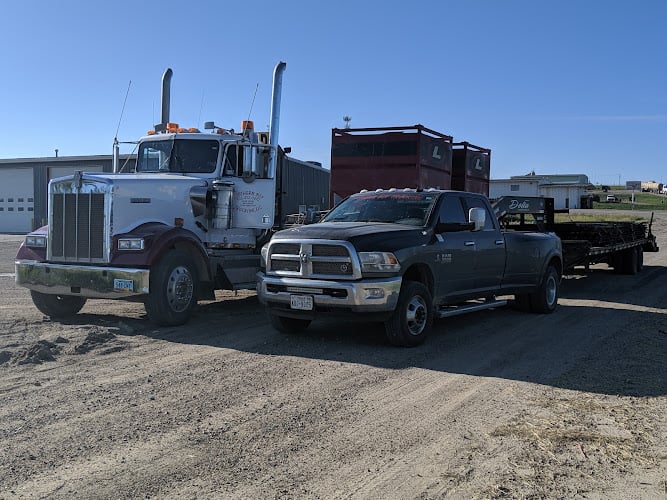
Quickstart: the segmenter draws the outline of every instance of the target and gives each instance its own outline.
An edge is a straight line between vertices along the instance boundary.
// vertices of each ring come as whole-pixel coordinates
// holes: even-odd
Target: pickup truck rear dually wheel
[[[189,320],[197,300],[196,290],[197,276],[195,267],[189,255],[185,252],[174,250],[165,255],[150,275],[150,292],[145,301],[145,308],[149,317],[154,323],[164,326],[172,326],[184,324]]]
[[[540,313],[552,313],[556,309],[558,302],[560,279],[558,272],[551,264],[546,270],[542,280],[536,292],[532,293],[530,296],[531,308],[533,312]]]
[[[391,318],[385,324],[386,336],[391,344],[399,346],[415,346],[423,343],[430,331],[434,316],[431,294],[421,282],[408,281],[403,284],[399,297],[398,303]]]

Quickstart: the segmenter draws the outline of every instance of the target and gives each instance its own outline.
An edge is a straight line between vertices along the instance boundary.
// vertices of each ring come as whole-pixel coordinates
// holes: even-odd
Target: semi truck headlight
[[[38,247],[42,248],[47,246],[47,238],[43,235],[26,235],[25,242],[26,247]]]
[[[118,250],[144,250],[144,238],[122,238],[118,240]]]
[[[359,255],[362,271],[371,272],[396,272],[400,270],[400,264],[394,254],[389,252],[360,252]]]

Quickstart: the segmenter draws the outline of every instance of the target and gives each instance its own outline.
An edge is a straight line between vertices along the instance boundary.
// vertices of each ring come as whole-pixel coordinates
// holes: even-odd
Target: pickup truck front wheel
[[[417,346],[424,342],[430,331],[434,316],[431,294],[427,288],[420,282],[409,281],[404,283],[400,293],[397,306],[391,318],[385,322],[386,335],[390,343],[397,346]]]
[[[82,308],[86,302],[86,298],[75,296],[63,295],[45,294],[32,290],[30,291],[33,302],[39,311],[53,319],[62,319],[76,315]]]
[[[312,320],[292,318],[271,314],[269,315],[271,324],[275,329],[283,333],[298,333],[306,329]]]
[[[536,313],[552,313],[556,309],[558,301],[560,278],[556,268],[550,265],[547,269],[538,288],[534,293],[530,294],[530,302],[532,311]]]
[[[197,299],[196,290],[197,276],[195,266],[187,253],[176,250],[172,250],[164,256],[150,275],[150,292],[145,301],[145,309],[151,321],[162,326],[169,326],[182,325],[188,321],[196,304]]]

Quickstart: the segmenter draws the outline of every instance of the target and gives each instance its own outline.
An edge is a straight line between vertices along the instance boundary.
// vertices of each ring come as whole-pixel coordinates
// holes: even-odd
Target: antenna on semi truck
[[[251,124],[250,119],[251,115],[254,104],[258,89],[259,85],[257,82],[256,87],[251,103],[248,115],[247,121],[246,122]],[[242,133],[245,138],[247,132],[245,131],[250,130],[244,126],[243,129]]]
[[[119,142],[117,137],[124,113],[124,111],[131,84],[131,80],[129,80],[119,120],[113,143],[113,172],[118,173],[119,151]]]

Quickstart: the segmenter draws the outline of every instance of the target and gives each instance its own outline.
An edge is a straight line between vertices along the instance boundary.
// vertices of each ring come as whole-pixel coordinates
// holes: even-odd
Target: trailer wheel
[[[284,317],[271,313],[269,314],[271,325],[278,331],[289,334],[298,333],[306,329],[310,324],[312,320]]]
[[[614,274],[625,274],[625,267],[624,252],[615,252],[610,256],[609,260],[609,264],[613,269]]]
[[[637,272],[641,272],[643,269],[643,257],[644,259],[643,252],[643,247],[640,246],[636,248],[637,254],[637,267],[636,265]]]
[[[390,343],[397,346],[416,346],[422,344],[430,332],[434,316],[431,294],[427,288],[421,282],[408,281],[403,284],[400,292],[397,306],[391,318],[385,322],[385,332]]]
[[[623,274],[632,275],[636,274],[638,270],[638,256],[637,247],[633,247],[628,249],[623,252],[622,257],[622,264]]]
[[[76,315],[82,308],[86,302],[86,298],[76,296],[62,295],[46,294],[31,290],[31,297],[34,304],[40,312],[53,319],[64,319]]]
[[[536,292],[530,294],[530,300],[531,308],[533,312],[546,314],[554,312],[557,306],[559,293],[560,277],[555,267],[551,265],[549,265]]]
[[[197,300],[196,288],[197,278],[196,270],[191,258],[186,252],[174,250],[166,254],[150,274],[150,291],[145,301],[145,309],[151,321],[162,326],[170,326],[181,325],[187,322],[191,316]]]

